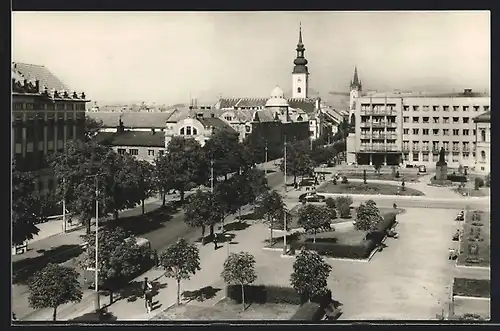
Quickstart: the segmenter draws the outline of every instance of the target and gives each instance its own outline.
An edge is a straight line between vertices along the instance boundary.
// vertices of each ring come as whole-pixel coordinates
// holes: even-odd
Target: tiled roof
[[[165,135],[159,132],[155,133],[142,131],[124,131],[126,132],[117,133],[99,132],[96,137],[97,141],[108,144],[112,146],[123,146],[146,147],[165,147]]]
[[[236,107],[264,107],[268,99],[269,98],[241,98],[235,106]]]
[[[474,122],[491,123],[491,111],[488,111],[474,118]]]
[[[230,132],[235,132],[235,130],[228,124],[219,118],[217,117],[205,117],[201,118],[197,118],[204,126],[206,128],[212,127],[218,129]]]
[[[66,85],[58,78],[48,70],[45,66],[39,65],[29,64],[17,62],[12,62],[12,71],[17,73],[16,78],[20,76],[29,80],[39,80],[40,84],[40,88],[42,92],[45,85],[49,91],[53,89],[59,91],[64,90],[69,91],[68,85]]]
[[[466,97],[486,97],[490,96],[486,93],[474,92],[467,92],[469,93],[461,92],[444,93],[426,92],[401,92],[397,91],[395,92],[378,92],[368,93],[362,96],[365,98],[370,98],[368,97],[377,98],[402,98],[406,97],[411,98],[415,97],[438,98],[443,98]]]
[[[305,99],[307,98],[300,99],[290,98],[292,99],[288,99],[289,105],[290,107],[294,108],[298,108],[304,110],[307,114],[314,112],[314,111],[316,107],[316,100],[318,99],[309,99],[311,98]]]
[[[220,108],[249,107],[247,108],[256,107],[264,107],[266,103],[269,98],[232,98],[230,99],[220,99]],[[298,108],[303,110],[307,113],[312,113],[315,109],[317,98],[291,98],[287,99],[290,107],[294,108]]]
[[[125,128],[164,128],[168,119],[172,112],[105,112],[88,112],[87,115],[92,118],[103,122],[103,126],[109,128],[118,126],[120,118],[121,118]]]
[[[220,107],[221,109],[226,108],[233,108],[240,100],[240,98],[231,98],[227,99],[220,99]]]
[[[263,110],[258,110],[256,113],[256,117],[258,117],[259,122],[271,122],[275,121],[275,111],[274,111],[270,109],[261,109]]]

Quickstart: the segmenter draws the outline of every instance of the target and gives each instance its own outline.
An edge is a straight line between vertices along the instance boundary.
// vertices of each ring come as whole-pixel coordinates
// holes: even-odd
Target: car
[[[306,193],[299,196],[299,201],[304,202],[324,202],[326,198],[325,196],[317,194],[316,192],[308,192],[310,193]]]
[[[426,173],[426,167],[425,165],[421,165],[418,167],[419,173]]]
[[[462,211],[457,214],[459,215],[457,215],[455,220],[458,221],[464,221],[464,211]]]

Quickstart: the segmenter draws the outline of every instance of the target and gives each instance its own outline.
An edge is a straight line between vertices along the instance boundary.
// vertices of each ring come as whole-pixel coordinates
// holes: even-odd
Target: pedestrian
[[[215,234],[213,240],[214,246],[214,250],[217,250],[218,248],[218,241],[217,234]]]
[[[155,267],[158,267],[159,265],[159,260],[158,253],[156,249],[154,249],[152,253],[153,257],[153,262]]]
[[[145,305],[147,313],[150,313],[152,309],[152,299],[153,295],[152,294],[152,290],[148,289],[145,294]]]

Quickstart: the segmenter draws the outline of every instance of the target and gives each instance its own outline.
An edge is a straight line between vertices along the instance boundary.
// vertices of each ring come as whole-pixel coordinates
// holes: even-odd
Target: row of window
[[[429,135],[431,129],[425,129],[413,128],[411,132],[414,135],[419,135],[421,131],[423,136],[424,135]],[[440,129],[432,129],[432,135],[437,136],[441,135],[448,136],[450,133],[450,129],[442,129],[442,134],[440,134]],[[460,129],[452,129],[452,136],[456,136],[460,135]],[[462,135],[465,136],[469,136],[470,134],[470,130],[468,129],[462,129]],[[403,134],[406,135],[410,134],[410,130],[409,128],[405,128],[404,130],[403,128]],[[476,135],[476,131],[474,128],[472,131],[474,136]]]
[[[194,135],[198,135],[197,129],[195,127],[187,126],[186,127],[182,127],[180,130],[180,135],[188,135],[186,136]]]
[[[85,103],[52,103],[48,104],[40,103],[32,103],[14,102],[13,106],[14,110],[78,110],[85,111],[86,107]]]
[[[445,150],[449,150],[449,141],[444,141],[440,146],[440,141],[432,141],[432,150],[435,151],[439,151],[441,146],[444,148]],[[453,150],[456,150],[455,151],[459,149],[460,142],[458,141],[454,141],[452,142]],[[464,151],[468,151],[470,146],[469,142],[462,142],[462,146]],[[420,141],[412,141],[412,145],[414,149],[419,149],[420,147]],[[422,141],[422,146],[426,151],[427,149],[428,151],[430,142],[428,141]],[[409,150],[409,141],[403,141],[403,149],[405,150]],[[475,142],[472,142],[473,146],[475,147]]]
[[[392,110],[396,110],[396,104],[361,104],[361,110],[366,111],[368,110],[372,110],[376,112],[379,111]]]
[[[458,111],[462,108],[462,111],[470,111],[471,107],[470,106],[466,105],[462,106],[451,106],[445,105],[441,106],[435,105],[431,107],[433,111],[441,111],[439,110],[448,111],[452,110],[454,111]],[[424,111],[429,111],[431,108],[429,105],[424,105],[420,107],[419,105],[412,105],[414,106],[407,105],[403,105],[403,111],[410,111],[410,109],[414,111],[419,111],[420,109]],[[481,106],[475,105],[472,108],[475,111],[479,111]],[[489,109],[489,105],[486,105],[482,107],[484,111],[488,111]]]
[[[422,162],[430,161],[430,158],[429,153],[423,152],[422,154],[422,158],[420,158],[420,153],[416,152],[415,152],[413,153],[412,154],[412,160],[413,162],[424,161]],[[452,153],[452,162],[459,162],[460,160],[460,153]],[[463,152],[461,156],[462,156],[462,159],[466,160],[470,158],[471,154],[467,152]],[[486,161],[486,155],[485,151],[481,151],[480,155],[480,160],[484,162]],[[432,160],[433,162],[437,162],[439,158],[439,154],[432,154]],[[403,156],[403,160],[407,162],[409,161],[409,153],[404,153]],[[472,153],[472,157],[475,158],[475,153]]]
[[[137,156],[139,152],[140,151],[136,148],[132,148],[128,150],[128,154],[135,156]],[[118,154],[122,155],[127,153],[125,148],[118,148],[117,150]],[[153,149],[148,149],[148,156],[155,156],[155,150]],[[164,152],[163,150],[159,150],[158,153],[160,156],[164,154]]]
[[[29,125],[25,126],[26,132],[26,141],[33,141],[35,138],[35,134],[41,139],[43,139],[44,135],[45,128],[47,128],[47,139],[52,140],[55,135],[55,128],[58,132],[58,136],[64,135],[64,127],[66,127],[66,134],[69,140],[73,138],[74,126],[72,125],[65,125],[64,122],[58,122],[58,125],[39,126]],[[18,125],[13,127],[14,139],[18,142],[22,141],[23,133],[23,127]],[[82,128],[77,126],[75,130],[82,130]]]
[[[460,122],[460,117],[451,117],[453,125],[454,124],[459,124]],[[470,117],[462,117],[462,119],[461,123],[466,124],[470,123]],[[432,124],[436,124],[440,123],[440,117],[432,117]],[[420,117],[416,116],[415,115],[412,119],[411,123],[420,123]],[[449,124],[450,122],[450,117],[442,117],[442,123],[445,124]],[[430,123],[430,117],[422,117],[422,123],[426,124]],[[404,116],[403,119],[403,123],[410,123],[410,117],[408,116]]]

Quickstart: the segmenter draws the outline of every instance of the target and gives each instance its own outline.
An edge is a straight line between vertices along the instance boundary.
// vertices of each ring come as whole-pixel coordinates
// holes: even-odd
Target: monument
[[[433,180],[432,179],[433,184],[440,185],[450,185],[452,184],[450,180],[448,180],[447,167],[447,163],[445,160],[445,151],[442,147],[439,153],[439,158],[436,164],[436,174]]]

